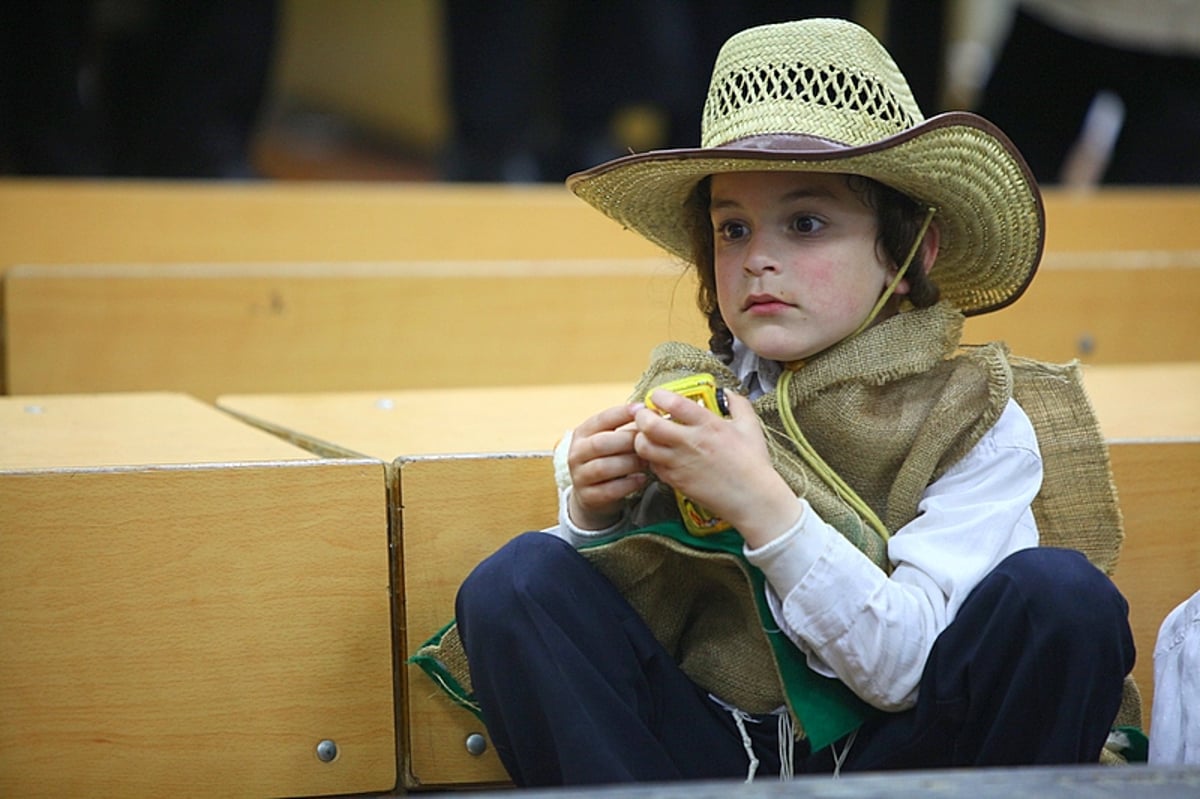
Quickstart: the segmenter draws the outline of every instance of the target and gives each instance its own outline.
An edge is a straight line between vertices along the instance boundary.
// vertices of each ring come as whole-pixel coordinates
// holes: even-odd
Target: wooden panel
[[[108,268],[18,267],[6,279],[8,391],[15,393],[176,390],[210,400],[224,393],[327,391],[634,380],[646,365],[651,348],[667,338],[705,342],[692,298],[692,282],[664,260],[587,262],[488,262],[453,264],[368,264],[116,267]]]
[[[1144,724],[1149,725],[1153,691],[1153,652],[1158,630],[1167,613],[1200,588],[1200,539],[1194,533],[1194,520],[1200,517],[1200,438],[1153,442],[1123,441],[1111,443],[1110,454],[1126,529],[1125,544],[1113,578],[1130,603],[1130,617],[1139,654],[1134,674],[1144,697]]]
[[[189,397],[171,394],[0,397],[0,675],[0,795],[244,796],[325,794],[388,789],[397,781],[386,466],[378,460],[325,461]],[[318,760],[314,747],[325,738],[337,741],[339,756],[329,764]]]
[[[398,460],[396,468],[402,512],[405,609],[405,654],[409,654],[454,616],[454,600],[458,587],[473,567],[508,539],[524,531],[543,528],[556,522],[556,497],[550,456],[493,457],[425,458]],[[486,730],[470,713],[455,705],[417,668],[409,665],[406,684],[408,752],[406,777],[411,787],[507,781],[507,776],[490,746],[482,756],[471,756],[464,747],[468,735]]]
[[[0,179],[0,273],[14,264],[234,262],[259,261],[339,261],[609,258],[662,257],[663,251],[590,208],[559,185],[503,185],[265,182]],[[1137,221],[1127,218],[1125,227],[1137,231]]]
[[[1181,362],[1111,365],[1088,365],[1083,368],[1084,383],[1105,436],[1110,439],[1200,437],[1200,362]]]
[[[661,257],[661,250],[600,214],[558,185],[514,186],[472,186],[441,184],[270,183],[266,182],[44,180],[0,179],[0,272],[17,263],[153,263],[329,260],[591,258]],[[1154,250],[1200,250],[1200,190],[1152,188],[1107,188],[1089,193],[1046,189],[1047,251]]]
[[[219,406],[316,452],[359,453],[395,460],[392,471],[396,487],[395,536],[400,543],[404,609],[400,630],[403,655],[408,655],[454,616],[454,595],[470,569],[515,534],[555,523],[556,498],[549,450],[560,435],[603,407],[625,401],[631,387],[626,384],[587,385],[293,395],[223,396]],[[409,666],[405,689],[405,781],[411,788],[507,781],[506,775],[490,748],[482,757],[469,755],[464,746],[468,734],[486,732],[474,717],[451,703],[420,670]]]
[[[1042,189],[1046,212],[1046,252],[1080,251],[1200,250],[1200,190],[1193,187],[1111,187],[1084,191],[1050,187]]]
[[[312,454],[245,425],[187,395],[164,393],[115,393],[92,395],[26,395],[0,398],[0,469],[74,469],[90,467],[188,463],[312,459]]]
[[[8,390],[17,393],[171,390],[187,392],[206,400],[229,393],[306,392],[618,381],[632,384],[656,343],[673,338],[703,345],[707,337],[693,303],[694,278],[666,260],[617,261],[257,265],[29,266],[13,268],[5,282]],[[1059,362],[1076,358],[1092,363],[1200,360],[1200,260],[1200,256],[1157,267],[1110,259],[1106,265],[1046,267],[1021,302],[997,313],[967,320],[966,341],[1005,340],[1017,354]]]
[[[1005,341],[1015,354],[1056,362],[1077,358],[1086,363],[1110,363],[1200,360],[1200,252],[1172,253],[1132,253],[1049,254],[1027,291],[1015,304],[996,312],[967,319],[963,342]]]
[[[0,473],[0,641],[0,793],[5,795],[242,796],[330,794],[389,789],[396,781],[386,506],[382,464],[350,461]],[[337,742],[339,757],[329,764],[318,760],[315,747],[325,738]]]
[[[218,407],[314,451],[352,453],[390,460],[400,455],[547,451],[553,448],[560,436],[600,410],[626,402],[631,392],[633,383],[594,384],[267,395],[228,395],[217,398]]]

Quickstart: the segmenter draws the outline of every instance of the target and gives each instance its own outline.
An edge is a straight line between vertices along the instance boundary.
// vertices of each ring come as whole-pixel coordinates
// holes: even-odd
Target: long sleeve
[[[894,569],[889,578],[800,498],[804,510],[798,524],[765,547],[745,552],[749,560],[764,571],[769,583],[768,598],[778,624],[807,655],[811,666],[820,673],[838,677],[867,702],[886,710],[900,710],[912,705],[929,651],[972,589],[1004,558],[1015,551],[1038,545],[1038,533],[1030,506],[1042,483],[1041,460],[1031,422],[1015,402],[1010,401],[999,420],[968,454],[925,490],[915,520],[893,534],[887,550]]]

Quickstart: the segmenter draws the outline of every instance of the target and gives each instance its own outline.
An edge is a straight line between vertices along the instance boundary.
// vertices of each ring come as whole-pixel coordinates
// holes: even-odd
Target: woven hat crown
[[[724,45],[717,58],[701,121],[701,147],[717,147],[751,136],[779,134],[803,134],[854,146],[874,143],[912,127],[925,120],[904,77],[886,50],[865,29],[844,20],[820,19],[801,25],[784,23],[753,28],[732,36]]]

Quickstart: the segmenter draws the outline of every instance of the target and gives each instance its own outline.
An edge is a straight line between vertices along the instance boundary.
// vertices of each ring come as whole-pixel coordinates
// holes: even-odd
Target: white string
[[[790,781],[794,775],[794,752],[795,744],[792,719],[789,711],[785,708],[779,713],[778,732],[778,742],[780,765],[779,777],[780,781]]]
[[[749,763],[746,783],[751,783],[755,776],[760,762],[754,752],[752,743],[745,725],[746,720],[755,723],[760,723],[757,719],[733,705],[725,702],[711,693],[707,696],[712,701],[730,714],[733,718],[741,737],[743,747],[747,755]]]
[[[759,761],[754,752],[751,740],[745,726],[744,714],[740,711],[736,709],[729,710],[741,735],[743,746],[749,760],[749,764],[747,776],[745,782],[750,783],[752,782],[759,766]]]
[[[833,779],[839,779],[842,766],[845,761],[854,742],[857,734],[857,728],[847,738],[844,748],[840,754],[837,751],[836,744],[831,744],[831,748],[834,758],[834,764]]]

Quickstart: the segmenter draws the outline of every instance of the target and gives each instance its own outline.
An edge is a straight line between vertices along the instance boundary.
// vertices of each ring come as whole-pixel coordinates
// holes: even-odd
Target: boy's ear
[[[920,248],[916,258],[926,274],[930,271],[936,259],[940,245],[940,228],[935,219],[928,227],[922,240]]]
[[[940,244],[940,230],[936,222],[932,222],[926,230],[917,253],[914,257],[914,262],[908,269],[921,268],[927,275],[936,260]],[[896,286],[893,293],[897,295],[908,295],[910,286],[907,278],[900,280]],[[892,269],[893,276],[899,267]]]

